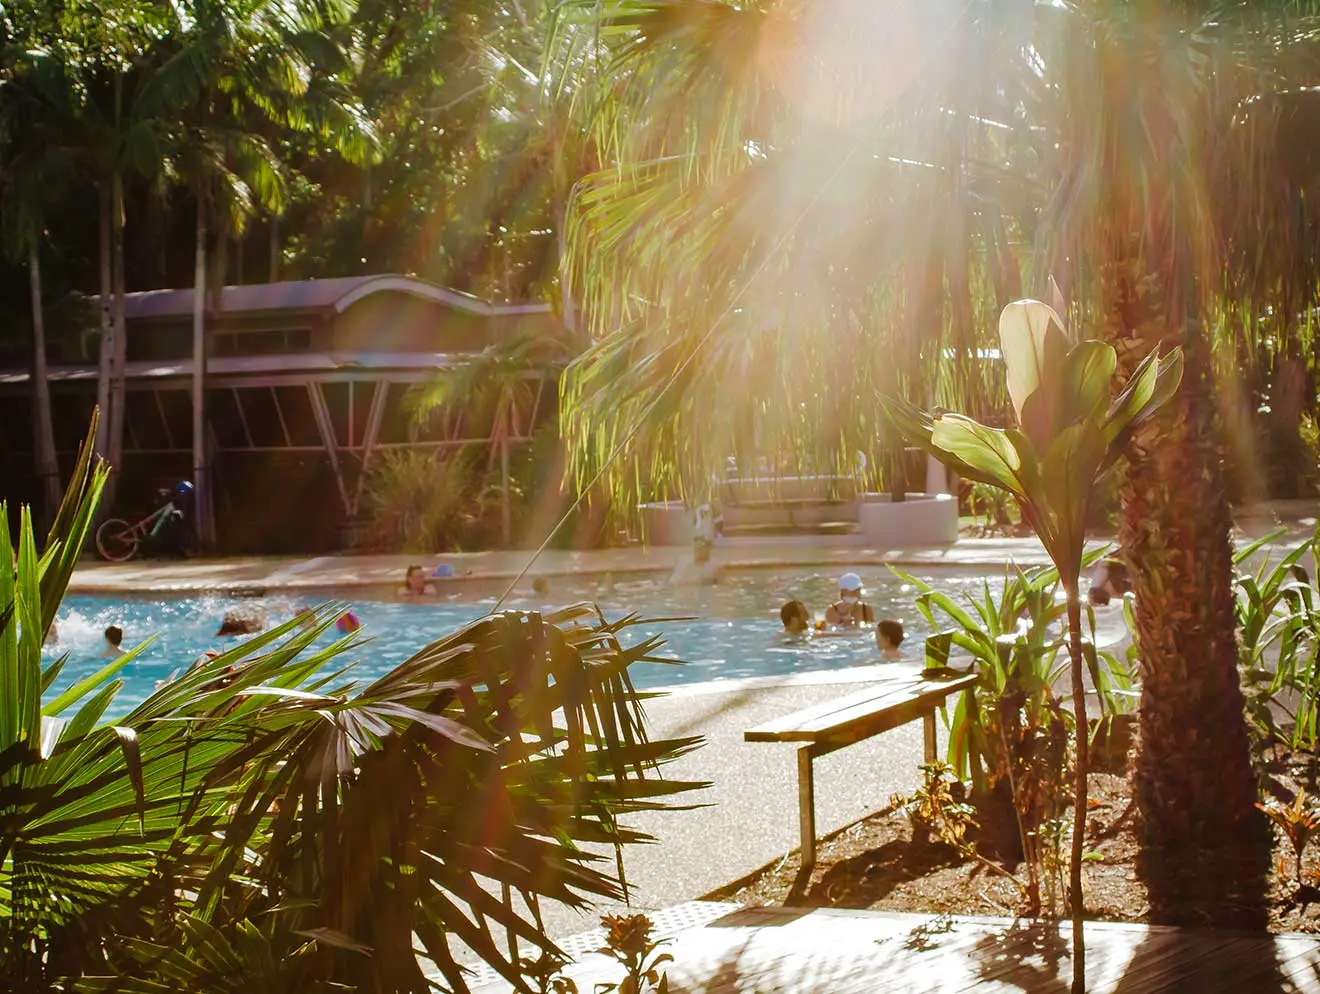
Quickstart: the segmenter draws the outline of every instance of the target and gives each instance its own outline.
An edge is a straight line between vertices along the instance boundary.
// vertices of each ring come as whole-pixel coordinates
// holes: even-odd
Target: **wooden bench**
[[[909,675],[873,685],[852,695],[802,710],[745,731],[744,738],[746,742],[787,742],[806,743],[798,749],[798,780],[802,867],[808,870],[815,862],[815,832],[813,766],[814,759],[920,718],[924,724],[924,754],[926,763],[937,759],[935,711],[944,705],[949,696],[973,688],[979,679],[975,673],[966,673],[940,678]]]

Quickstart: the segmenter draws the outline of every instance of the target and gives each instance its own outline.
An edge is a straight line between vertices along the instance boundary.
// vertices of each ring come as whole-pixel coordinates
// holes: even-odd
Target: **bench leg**
[[[815,847],[814,793],[813,774],[813,754],[810,746],[799,747],[797,755],[798,763],[799,811],[802,869],[807,871],[814,866],[816,854]]]
[[[923,729],[924,761],[928,764],[933,763],[938,759],[937,752],[936,723],[933,710],[926,713],[923,717]]]

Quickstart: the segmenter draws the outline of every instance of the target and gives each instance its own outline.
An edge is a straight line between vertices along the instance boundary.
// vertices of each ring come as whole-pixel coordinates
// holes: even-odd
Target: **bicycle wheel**
[[[132,558],[138,550],[140,538],[132,523],[122,519],[112,518],[102,523],[97,530],[95,538],[97,550],[104,559],[114,562],[123,562]]]

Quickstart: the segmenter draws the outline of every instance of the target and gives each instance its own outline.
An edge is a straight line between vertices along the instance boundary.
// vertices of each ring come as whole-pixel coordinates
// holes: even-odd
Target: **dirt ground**
[[[863,909],[934,914],[1015,915],[1025,910],[1019,886],[1009,878],[939,842],[914,842],[907,816],[886,810],[863,819],[818,844],[817,863],[808,881],[799,881],[800,858],[797,852],[747,878],[707,895],[710,899],[740,902],[746,906],[787,905]],[[1130,779],[1125,775],[1097,774],[1091,775],[1087,849],[1096,854],[1084,865],[1084,887],[1088,919],[1144,923],[1149,912],[1145,889],[1135,873],[1137,845]],[[1279,839],[1275,856],[1287,858],[1287,869],[1278,858],[1271,880],[1270,906],[1271,932],[1320,932],[1320,845],[1308,850],[1303,873],[1306,885],[1300,889],[1291,878],[1291,848]],[[1056,899],[1056,913],[1066,915],[1065,899]]]

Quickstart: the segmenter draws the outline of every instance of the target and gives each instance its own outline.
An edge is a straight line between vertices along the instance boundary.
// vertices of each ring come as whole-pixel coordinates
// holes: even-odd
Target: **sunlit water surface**
[[[544,598],[528,592],[505,601],[506,609],[543,610],[582,600],[594,600],[611,620],[634,611],[644,618],[669,619],[640,624],[626,630],[623,639],[630,644],[655,635],[666,639],[661,654],[683,661],[684,665],[638,664],[632,670],[636,685],[646,687],[840,669],[879,661],[872,633],[791,643],[783,638],[777,610],[786,599],[802,599],[818,618],[835,594],[835,573],[752,571],[732,575],[716,587],[672,587],[657,579],[604,585],[590,581],[558,581]],[[226,610],[261,611],[272,625],[327,599],[346,601],[359,619],[368,642],[350,652],[359,678],[376,677],[409,657],[424,645],[489,612],[497,599],[448,592],[422,603],[364,599],[360,593],[329,592],[301,595],[278,592],[258,599],[212,596],[147,599],[72,595],[65,598],[57,617],[57,638],[44,649],[48,661],[67,653],[68,661],[52,693],[105,665],[103,629],[116,624],[125,631],[125,649],[151,637],[154,641],[122,674],[125,683],[113,711],[125,712],[151,694],[157,681],[186,666],[206,650],[229,649],[241,639],[215,636]],[[875,607],[876,617],[901,620],[908,635],[903,647],[908,658],[919,659],[929,629],[914,605],[915,590],[883,569],[864,574],[867,601]],[[920,577],[951,594],[980,590],[985,578],[941,572]],[[337,636],[333,630],[321,639],[328,645]]]

